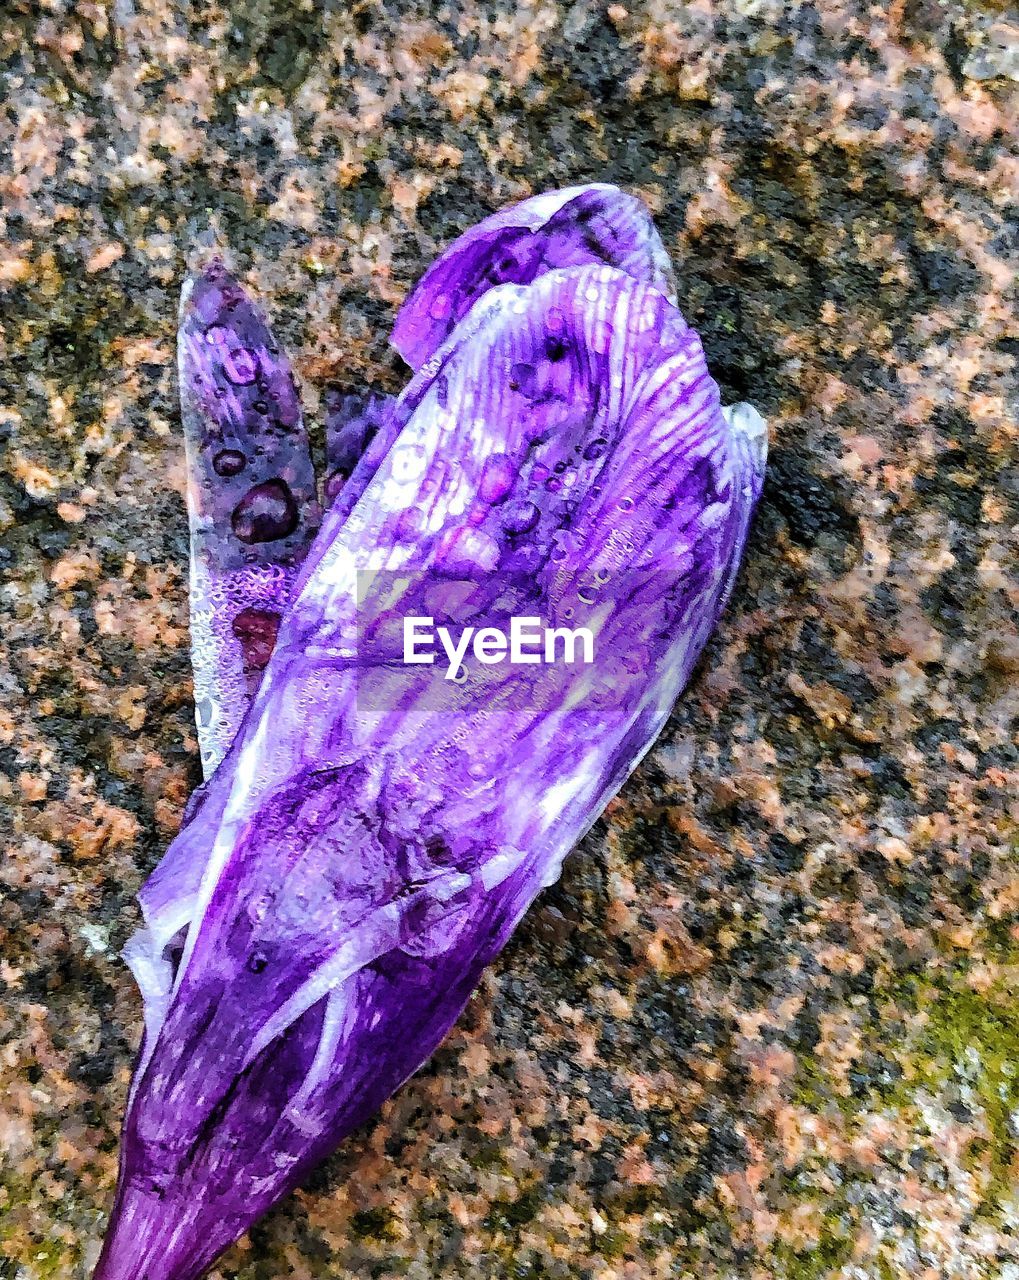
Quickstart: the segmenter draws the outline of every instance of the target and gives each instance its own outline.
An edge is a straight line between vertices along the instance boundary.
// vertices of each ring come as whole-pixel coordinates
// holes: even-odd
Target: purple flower
[[[205,734],[210,777],[176,840],[140,895],[146,925],[125,952],[145,996],[146,1029],[125,1119],[118,1195],[98,1280],[192,1280],[421,1066],[453,1024],[484,968],[659,733],[726,601],[742,552],[764,469],[764,423],[749,406],[723,412],[698,339],[668,297],[668,263],[645,211],[632,198],[601,185],[534,198],[468,232],[426,275],[397,320],[394,341],[417,371],[398,399],[330,403],[330,507],[309,547],[317,513],[305,439],[289,372],[261,318],[219,266],[195,281],[181,315],[182,393],[192,475],[196,684],[216,705],[222,732]],[[462,680],[402,660],[406,618],[431,617],[477,629],[534,616],[553,629],[588,628],[598,656],[589,664],[466,661]],[[278,619],[252,662],[235,621],[252,608]],[[268,447],[250,470],[215,465],[224,448],[245,456],[257,440]]]

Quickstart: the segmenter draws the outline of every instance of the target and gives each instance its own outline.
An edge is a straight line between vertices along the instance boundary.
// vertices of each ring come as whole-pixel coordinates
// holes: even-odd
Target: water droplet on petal
[[[277,612],[249,607],[240,611],[232,621],[231,627],[241,646],[243,664],[246,672],[260,672],[265,668],[274,649],[281,619]]]
[[[607,440],[603,437],[598,437],[584,448],[583,455],[584,459],[588,461],[593,461],[603,456],[607,448]]]
[[[451,308],[451,300],[450,295],[444,293],[440,293],[433,299],[429,309],[429,313],[432,318],[439,320],[444,319],[449,315]]]
[[[512,459],[504,453],[494,453],[485,462],[479,486],[479,495],[483,501],[493,505],[503,501],[511,491],[517,474]]]
[[[504,519],[504,526],[509,533],[520,535],[529,532],[538,524],[540,513],[538,508],[533,502],[523,502],[509,509]]]
[[[217,453],[213,460],[213,468],[217,475],[224,477],[231,477],[240,473],[244,469],[247,460],[242,452],[236,450],[226,449]]]
[[[229,380],[238,385],[247,385],[254,382],[258,371],[258,358],[254,352],[246,348],[241,347],[227,353],[223,359],[224,371]]]
[[[533,365],[521,361],[512,365],[509,372],[509,384],[512,389],[520,391],[524,396],[533,397],[538,394],[536,371]]]
[[[331,504],[342,489],[348,477],[344,471],[338,469],[330,474],[325,481],[324,490],[326,503]]]
[[[298,522],[297,506],[290,490],[282,480],[273,479],[254,486],[240,501],[232,514],[231,521],[236,536],[242,541],[250,544],[272,541],[286,537],[296,529]]]
[[[453,530],[441,539],[436,561],[437,565],[442,571],[454,575],[462,574],[468,576],[480,570],[484,572],[490,571],[497,566],[500,555],[499,545],[491,536],[481,530],[467,527]]]
[[[402,541],[415,541],[420,534],[424,521],[423,515],[418,508],[408,508],[399,517],[396,527],[396,537]]]

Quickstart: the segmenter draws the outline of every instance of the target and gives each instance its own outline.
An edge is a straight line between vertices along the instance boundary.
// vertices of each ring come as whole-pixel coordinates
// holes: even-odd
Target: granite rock
[[[301,382],[314,449],[322,452],[327,395],[396,391],[406,375],[385,341],[397,306],[438,251],[485,214],[535,190],[589,180],[618,182],[649,202],[677,273],[678,296],[728,400],[753,400],[772,421],[771,474],[734,602],[661,742],[534,909],[436,1058],[295,1195],[218,1264],[219,1280],[326,1277],[841,1280],[1014,1278],[1019,1209],[1019,864],[1016,853],[1017,500],[1016,89],[1002,36],[1016,21],[1000,3],[785,4],[772,0],[419,4],[9,0],[0,16],[0,916],[0,1278],[86,1277],[112,1200],[120,1119],[141,1020],[139,996],[117,953],[138,920],[133,894],[176,830],[199,773],[188,658],[183,449],[172,356],[179,285],[195,257],[217,249],[264,302]]]

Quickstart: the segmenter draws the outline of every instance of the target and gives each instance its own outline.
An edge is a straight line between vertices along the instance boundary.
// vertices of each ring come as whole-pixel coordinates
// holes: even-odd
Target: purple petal
[[[497,212],[461,236],[427,272],[401,308],[390,342],[412,368],[419,369],[443,342],[482,294],[503,283],[528,284],[550,269],[605,263],[653,285],[675,302],[672,267],[644,202],[608,184],[589,184],[541,194]]]
[[[452,1025],[483,969],[659,732],[723,606],[741,555],[764,469],[761,431],[744,415],[724,417],[697,338],[660,292],[618,270],[591,267],[548,273],[529,287],[491,290],[395,407],[370,480],[345,514],[328,513],[248,717],[177,849],[202,871],[185,935],[166,947],[167,904],[151,881],[141,897],[147,918],[163,927],[139,943],[136,964],[163,965],[161,1007],[152,1007],[126,1122],[117,1206],[97,1274],[98,1280],[191,1280],[419,1067]],[[477,666],[451,691],[431,669],[403,665],[397,632],[404,616],[446,610],[463,624],[525,613],[596,630],[599,659],[591,666]]]
[[[180,394],[188,464],[188,499],[191,535],[191,626],[197,724],[204,772],[209,777],[227,750],[271,652],[297,570],[321,517],[309,447],[291,369],[259,309],[217,260],[186,284],[182,297],[178,344]]]

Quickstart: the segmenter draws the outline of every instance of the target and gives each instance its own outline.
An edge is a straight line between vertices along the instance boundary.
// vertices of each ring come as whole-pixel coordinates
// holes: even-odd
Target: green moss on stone
[[[1001,1195],[1011,1190],[1009,1171],[1017,1151],[1017,1138],[1012,1117],[1019,1114],[1019,1006],[1013,993],[999,987],[982,994],[965,985],[944,990],[928,992],[927,1019],[917,1057],[920,1066],[928,1065],[930,1082],[944,1084],[952,1077],[964,1081],[983,1111],[991,1137],[988,1160],[992,1178],[984,1197],[986,1204],[995,1204]]]
[[[356,1212],[351,1221],[351,1232],[356,1238],[393,1241],[398,1237],[393,1214],[387,1209],[375,1208]]]
[[[525,1191],[514,1201],[498,1201],[493,1203],[485,1221],[486,1227],[491,1230],[500,1230],[513,1231],[531,1221],[540,1210],[544,1202],[543,1188],[534,1186]]]
[[[852,1254],[853,1242],[851,1236],[841,1233],[838,1223],[834,1223],[830,1228],[826,1225],[817,1243],[808,1249],[798,1250],[784,1243],[775,1247],[774,1253],[780,1276],[785,1280],[822,1280],[835,1274],[848,1262]]]

